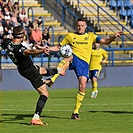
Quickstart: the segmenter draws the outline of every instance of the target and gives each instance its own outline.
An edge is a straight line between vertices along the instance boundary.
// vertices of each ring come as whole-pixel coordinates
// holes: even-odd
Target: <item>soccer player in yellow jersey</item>
[[[99,75],[102,68],[102,64],[106,63],[107,59],[108,59],[108,55],[106,51],[104,49],[100,48],[100,43],[94,43],[92,50],[90,62],[89,75],[90,80],[91,78],[92,87],[92,91],[91,98],[96,98],[98,94],[98,90],[97,87],[98,85],[97,80]]]
[[[58,66],[62,66],[64,65],[67,70],[68,65],[70,70],[74,70],[79,82],[78,85],[78,89],[79,89],[76,97],[76,101],[74,110],[72,114],[71,119],[74,119],[79,120],[79,110],[81,106],[81,104],[84,98],[86,89],[86,85],[88,77],[88,73],[90,60],[92,47],[93,43],[96,42],[102,44],[108,45],[109,44],[117,37],[122,36],[120,35],[124,33],[121,31],[118,32],[111,37],[107,39],[102,39],[100,36],[96,35],[92,32],[90,32],[86,33],[85,30],[87,26],[86,21],[84,18],[78,18],[76,22],[77,32],[73,33],[68,33],[62,41],[58,46],[49,47],[49,50],[52,51],[59,51],[60,47],[61,46],[66,44],[70,45],[73,51],[73,55],[68,58],[64,58],[59,64]],[[56,79],[59,75],[60,74],[55,74],[52,78],[47,80],[46,83],[48,86],[52,86],[52,85]]]

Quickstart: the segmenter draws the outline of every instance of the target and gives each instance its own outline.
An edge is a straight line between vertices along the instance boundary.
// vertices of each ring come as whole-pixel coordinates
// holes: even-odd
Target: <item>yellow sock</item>
[[[51,77],[51,81],[54,83],[57,78],[59,75],[60,74],[56,74]],[[66,62],[65,60],[61,60],[61,61],[58,65],[57,67],[59,67],[63,66]]]
[[[54,83],[57,78],[59,75],[60,74],[56,74],[51,77],[51,81]]]
[[[80,91],[79,90],[76,98],[76,103],[74,111],[74,115],[75,113],[79,114],[79,110],[81,106],[83,99],[85,95],[86,94]]]
[[[97,90],[97,85],[98,87],[97,81],[94,81],[92,84],[92,92],[96,92]]]

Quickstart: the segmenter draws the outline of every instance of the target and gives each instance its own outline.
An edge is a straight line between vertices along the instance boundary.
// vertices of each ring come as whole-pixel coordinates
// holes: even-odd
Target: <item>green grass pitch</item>
[[[90,99],[91,89],[86,89],[86,94],[84,99],[80,110],[80,114],[81,120],[77,121],[75,120],[71,120],[70,117],[73,111],[75,103],[75,97],[77,93],[77,89],[49,89],[49,93],[50,95],[45,107],[41,115],[43,121],[47,122],[49,126],[36,126],[30,125],[30,121],[33,115],[35,108],[36,103],[39,95],[35,90],[24,90],[0,91],[0,133],[58,133],[133,133],[133,87],[110,87],[108,88],[99,88],[99,93],[97,99]]]

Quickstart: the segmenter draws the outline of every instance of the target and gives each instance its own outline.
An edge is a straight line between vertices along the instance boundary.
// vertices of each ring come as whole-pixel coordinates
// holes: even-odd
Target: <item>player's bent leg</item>
[[[62,70],[58,73],[62,76],[66,75],[65,74],[66,69],[69,67],[69,61],[62,60],[57,67],[57,69],[61,69]]]
[[[47,72],[47,70],[45,68],[41,67],[39,67],[39,71],[41,75],[45,75]]]
[[[63,59],[59,64],[57,68],[62,68],[62,72],[60,72],[61,77],[62,76],[66,75],[65,74],[66,69],[70,66],[69,65],[73,58],[73,55],[71,55],[71,56]]]
[[[45,82],[48,87],[52,87],[56,79],[58,78],[59,74],[63,76],[65,75],[65,72],[69,65],[69,61],[63,60],[62,60],[57,67],[58,71],[58,74],[56,74],[53,76],[52,77],[52,78],[46,80]]]
[[[62,68],[58,69],[59,68],[52,68],[48,69],[40,67],[40,74],[44,76],[50,76],[58,73],[62,71]]]
[[[38,93],[41,95],[45,95],[47,98],[49,95],[48,90],[47,90],[45,82],[42,86],[37,89]]]
[[[65,75],[65,72],[68,67],[70,62],[72,61],[73,57],[74,56],[70,56],[70,57],[66,59],[65,57],[62,61],[61,61],[57,67],[58,71],[58,74],[56,74],[49,79],[48,78],[45,82],[48,87],[52,87],[56,79],[58,78],[59,74],[63,76]]]

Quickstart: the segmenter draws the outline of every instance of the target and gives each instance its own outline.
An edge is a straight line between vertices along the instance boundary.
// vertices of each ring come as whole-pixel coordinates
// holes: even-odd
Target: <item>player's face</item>
[[[86,22],[82,21],[77,21],[77,32],[80,34],[84,34],[85,33],[86,25],[87,27]]]
[[[98,49],[100,47],[100,43],[95,43],[93,44],[94,48],[94,49]]]

